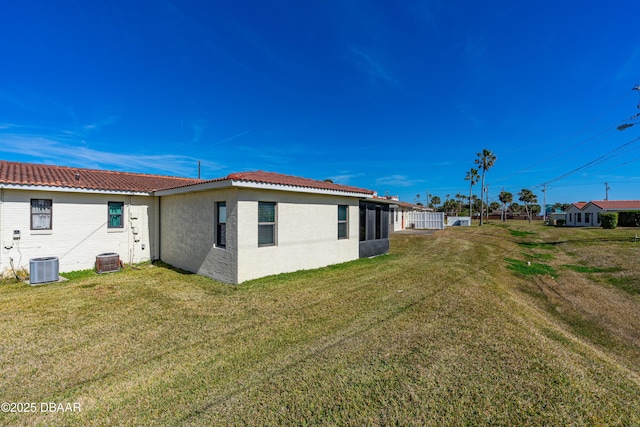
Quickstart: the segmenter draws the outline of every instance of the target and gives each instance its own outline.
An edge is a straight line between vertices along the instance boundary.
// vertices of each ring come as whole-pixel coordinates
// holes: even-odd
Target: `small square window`
[[[52,230],[52,200],[48,199],[31,199],[31,230]]]
[[[124,210],[124,202],[108,202],[108,222],[107,224],[108,228],[124,228],[123,214]]]

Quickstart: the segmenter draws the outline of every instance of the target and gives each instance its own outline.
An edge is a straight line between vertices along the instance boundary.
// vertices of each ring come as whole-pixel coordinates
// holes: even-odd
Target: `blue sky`
[[[63,1],[5,1],[0,19],[0,159],[81,167],[196,177],[200,159],[202,178],[217,178],[237,171],[266,170],[364,187],[411,202],[428,192],[443,198],[470,191],[465,176],[482,148],[493,150],[498,160],[486,176],[491,201],[502,188],[513,193],[529,187],[542,199],[542,184],[547,183],[547,203],[605,199],[605,181],[610,185],[609,199],[640,199],[640,122],[637,118],[640,90],[631,90],[640,84],[640,2],[562,1],[520,2],[346,0],[310,2],[288,1]],[[615,128],[626,122],[639,124],[621,132]]]

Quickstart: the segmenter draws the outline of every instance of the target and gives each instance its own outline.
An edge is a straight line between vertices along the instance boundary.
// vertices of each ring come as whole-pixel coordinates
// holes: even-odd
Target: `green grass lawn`
[[[558,228],[513,221],[502,227],[491,225],[447,229],[432,235],[394,235],[389,255],[326,268],[259,279],[233,287],[161,266],[143,266],[112,275],[80,275],[66,282],[33,287],[22,284],[0,284],[0,394],[3,402],[47,402],[80,404],[81,413],[0,413],[0,425],[587,425],[640,425],[640,296],[627,283],[639,283],[640,243],[627,238],[634,231]]]

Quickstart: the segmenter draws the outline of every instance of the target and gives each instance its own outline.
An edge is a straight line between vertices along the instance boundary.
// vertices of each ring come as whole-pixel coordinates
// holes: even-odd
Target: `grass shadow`
[[[167,269],[182,275],[191,275],[195,274],[195,273],[175,267],[169,264],[162,261],[153,261],[152,263],[155,267]]]

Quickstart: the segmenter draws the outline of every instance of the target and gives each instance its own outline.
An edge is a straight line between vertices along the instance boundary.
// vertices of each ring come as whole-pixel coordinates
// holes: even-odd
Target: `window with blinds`
[[[123,214],[124,208],[124,202],[108,202],[108,219],[107,228],[124,228]]]
[[[52,230],[52,199],[31,199],[31,230]]]
[[[276,245],[276,203],[272,202],[258,202],[258,246],[272,246]]]
[[[348,239],[348,206],[344,205],[338,205],[338,239]]]
[[[216,246],[223,248],[226,247],[226,202],[216,202],[216,224],[217,222],[216,231]]]

